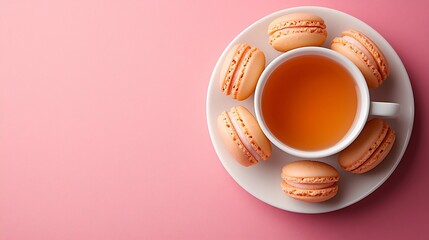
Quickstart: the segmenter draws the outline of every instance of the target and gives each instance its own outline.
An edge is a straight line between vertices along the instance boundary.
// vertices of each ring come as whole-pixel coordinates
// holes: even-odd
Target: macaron
[[[243,106],[237,106],[232,108],[229,112],[225,111],[220,114],[217,121],[218,130],[226,147],[236,161],[244,166],[250,166],[255,164],[262,160],[267,160],[270,156],[272,151],[271,144],[262,131],[255,117]]]
[[[331,49],[342,54],[351,60],[360,69],[366,80],[368,87],[373,89],[379,87],[388,76],[389,74],[389,65],[384,55],[375,43],[369,38],[361,32],[354,30],[347,30],[341,33],[341,37],[334,38],[331,44]]]
[[[340,177],[338,171],[333,167],[323,162],[308,160],[301,160],[299,161],[291,162],[283,166],[281,175],[282,179],[281,185],[282,189],[286,194],[295,199],[307,202],[321,202],[330,199],[336,195],[338,191],[338,182]]]
[[[368,121],[356,140],[339,154],[338,159],[339,165],[344,169],[353,173],[360,174],[367,172],[374,168],[384,160],[392,148],[396,137],[395,133],[385,120],[379,118],[375,118]]]
[[[265,56],[263,52],[257,48],[253,47],[246,43],[241,43],[232,47],[225,57],[220,73],[220,89],[225,95],[229,95],[234,99],[241,101],[249,97],[255,90],[257,82],[265,67]]]
[[[325,42],[327,35],[326,25],[323,19],[319,16],[309,13],[294,13],[292,14],[285,15],[275,19],[270,23],[268,28],[269,42],[272,46],[272,47],[278,51],[285,52],[297,48],[307,46],[321,46]]]

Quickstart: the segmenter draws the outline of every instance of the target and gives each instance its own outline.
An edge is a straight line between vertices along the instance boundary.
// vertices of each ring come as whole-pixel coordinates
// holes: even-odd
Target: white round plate
[[[342,12],[327,8],[306,6],[282,10],[269,15],[259,20],[240,33],[227,47],[219,59],[213,71],[208,88],[206,108],[209,132],[215,149],[222,164],[228,172],[238,184],[255,197],[268,204],[289,211],[303,213],[320,213],[334,211],[348,206],[359,201],[370,194],[386,181],[398,165],[407,147],[411,133],[414,119],[414,106],[413,93],[407,72],[398,55],[387,41],[376,31],[360,20]],[[270,22],[277,17],[294,12],[308,12],[316,14],[322,17],[327,25],[328,35],[324,47],[328,47],[333,38],[340,35],[345,29],[355,29],[362,32],[374,41],[385,55],[390,65],[391,73],[387,80],[378,88],[370,91],[371,99],[375,101],[385,101],[396,102],[400,104],[400,112],[396,119],[388,119],[390,126],[395,130],[397,138],[391,151],[385,160],[373,170],[365,174],[357,175],[349,173],[341,169],[336,160],[337,155],[316,160],[325,162],[337,168],[340,172],[339,191],[334,198],[322,203],[307,203],[295,200],[285,195],[280,188],[281,179],[280,175],[282,166],[287,163],[298,159],[281,151],[273,145],[273,153],[270,159],[250,167],[244,167],[240,165],[232,158],[221,140],[216,127],[216,119],[221,112],[229,109],[234,106],[239,105],[246,106],[254,115],[253,95],[244,101],[238,102],[220,92],[219,83],[219,74],[222,62],[228,50],[237,43],[245,42],[262,50],[266,56],[266,65],[281,54],[273,49],[268,42],[267,28]]]

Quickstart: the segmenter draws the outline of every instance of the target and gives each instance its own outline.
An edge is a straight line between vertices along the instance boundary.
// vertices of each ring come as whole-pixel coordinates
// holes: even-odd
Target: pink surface
[[[429,175],[428,147],[429,129],[425,124],[429,122],[427,57],[429,53],[428,1],[378,1],[362,0],[358,2],[340,1],[198,1],[81,0],[69,1],[41,0],[0,0],[0,240],[101,239],[277,239],[281,236],[291,239],[339,238],[356,239],[370,238],[401,239],[423,236],[427,232],[429,207],[425,198]],[[220,163],[209,138],[205,113],[205,101],[210,74],[219,56],[230,41],[247,26],[260,18],[278,10],[300,5],[320,5],[344,11],[368,23],[386,38],[401,57],[409,73],[414,92],[416,110],[414,130],[409,147],[400,165],[384,185],[362,201],[340,211],[317,215],[296,214],[274,208],[252,197],[231,178]]]

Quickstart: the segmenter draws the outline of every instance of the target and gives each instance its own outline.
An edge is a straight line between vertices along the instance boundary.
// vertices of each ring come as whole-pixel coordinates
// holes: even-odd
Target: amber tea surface
[[[271,132],[281,141],[291,147],[302,150],[319,150],[327,148],[339,142],[346,134],[353,123],[356,114],[358,101],[356,85],[350,73],[339,64],[327,58],[319,56],[300,56],[287,61],[278,67],[271,75],[266,83],[262,96],[261,106],[263,118]]]

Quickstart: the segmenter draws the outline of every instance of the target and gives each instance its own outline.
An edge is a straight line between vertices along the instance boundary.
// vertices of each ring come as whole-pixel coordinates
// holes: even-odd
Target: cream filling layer
[[[333,185],[335,184],[333,182],[327,183],[315,183],[317,184],[309,183],[299,183],[293,182],[289,180],[285,180],[286,183],[294,187],[301,189],[321,189],[329,187]]]
[[[372,55],[360,42],[349,36],[343,36],[342,38],[347,41],[351,43],[357,47],[368,59],[371,63],[372,64],[377,68],[379,68],[376,66],[378,66],[375,60]]]
[[[243,133],[241,130],[241,128],[238,123],[236,119],[233,115],[233,114],[229,112],[227,113],[230,119],[231,123],[236,131],[237,134],[240,140],[243,144],[245,147],[256,160],[261,161],[262,159],[262,158],[253,148],[247,138]]]
[[[231,94],[233,89],[238,87],[238,82],[240,78],[243,74],[242,73],[244,70],[243,61],[245,61],[245,57],[248,55],[248,51],[251,47],[249,45],[245,45],[242,49],[237,49],[239,50],[235,53],[236,55],[233,60],[234,68],[234,69],[229,71],[234,71],[232,75],[231,77],[230,75],[230,82],[226,89],[227,93],[227,95]]]

